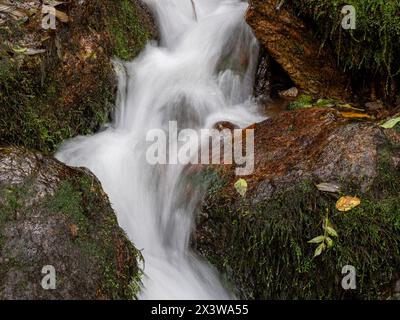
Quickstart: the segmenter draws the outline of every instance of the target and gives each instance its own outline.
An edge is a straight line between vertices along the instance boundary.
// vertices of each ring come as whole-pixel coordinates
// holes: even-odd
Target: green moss
[[[57,89],[56,84],[50,81],[49,84],[50,95],[44,90],[47,86],[42,86],[38,78],[33,74],[16,66],[11,58],[3,58],[0,68],[1,72],[0,84],[1,92],[1,100],[0,111],[2,115],[0,122],[0,141],[42,150],[43,152],[48,153],[53,150],[65,139],[70,137],[73,132],[67,123],[68,117],[63,116],[59,117],[58,111],[54,112],[50,106],[57,105],[57,101],[54,93]]]
[[[372,74],[377,74],[389,78],[399,77],[400,72],[400,62],[398,58],[398,52],[400,52],[400,4],[398,1],[364,0],[351,0],[344,2],[332,0],[328,1],[324,0],[301,0],[299,1],[290,1],[292,7],[302,16],[311,21],[316,25],[315,29],[326,44],[332,45],[335,50],[339,64],[345,69],[353,72],[366,71]],[[356,30],[345,30],[341,27],[341,23],[344,16],[340,12],[345,4],[353,5],[356,10]]]
[[[32,196],[33,191],[33,183],[31,179],[27,179],[24,184],[20,185],[12,186],[0,186],[0,200],[1,198],[0,207],[0,228],[5,222],[15,219],[15,213],[20,210],[24,208],[24,204],[27,199]]]
[[[2,116],[0,120],[0,142],[17,145],[39,150],[47,154],[53,152],[64,140],[80,134],[88,134],[99,128],[107,119],[113,100],[113,88],[108,74],[97,74],[98,80],[97,86],[103,90],[95,90],[77,100],[73,111],[66,107],[60,99],[65,89],[63,84],[49,76],[42,83],[41,76],[35,73],[36,71],[13,65],[12,58],[3,58],[0,68],[0,97],[1,101],[0,110]],[[112,72],[111,65],[103,69]]]
[[[64,215],[70,218],[72,224],[76,224],[78,228],[79,234],[85,235],[89,232],[90,222],[87,216],[85,216],[84,211],[82,207],[82,192],[74,186],[71,181],[64,181],[60,186],[54,194],[54,195],[46,198],[43,205],[48,213],[56,212]]]
[[[131,278],[127,278],[125,274],[119,274],[114,264],[106,264],[103,273],[104,280],[101,288],[102,292],[106,293],[114,299],[136,299],[141,289],[142,283],[141,279],[143,275],[143,271],[140,269],[136,269],[133,276]],[[143,261],[143,257],[141,255],[139,251],[137,251],[136,259],[139,261]],[[127,285],[121,286],[121,281],[124,283],[130,283]]]
[[[318,99],[314,105],[317,107],[329,107],[333,106],[337,104],[337,101],[336,101],[332,99],[319,99],[319,101]]]
[[[130,0],[120,0],[115,2],[115,4],[111,6],[110,10],[113,10],[113,14],[109,15],[108,23],[111,35],[115,46],[114,55],[123,60],[130,60],[136,56],[144,46],[152,37],[151,33],[138,15],[135,5],[134,7]]]
[[[149,17],[143,14],[144,10],[137,1],[125,0],[103,0],[99,1],[87,1],[83,7],[73,9],[77,17],[69,25],[63,25],[59,35],[64,55],[63,62],[59,57],[56,50],[52,47],[55,40],[52,36],[46,43],[49,46],[45,55],[26,56],[22,54],[12,53],[6,42],[17,44],[25,35],[34,31],[26,29],[24,25],[7,25],[11,31],[0,29],[4,44],[0,46],[0,119],[0,143],[16,145],[39,150],[43,153],[50,154],[65,140],[78,135],[90,134],[96,131],[108,120],[114,103],[116,84],[110,59],[115,56],[126,60],[134,58],[143,48],[146,43],[153,35],[154,30]],[[95,56],[87,59],[82,63],[82,48],[78,39],[83,38],[92,43]],[[93,41],[100,36],[101,41]]]
[[[390,146],[387,150],[382,152],[378,177],[371,188],[362,194],[356,185],[344,184],[343,194],[357,196],[362,199],[361,205],[346,213],[338,212],[334,206],[339,196],[318,191],[312,181],[303,181],[276,194],[270,199],[265,199],[255,205],[250,199],[232,201],[232,196],[223,195],[227,186],[211,188],[207,196],[203,210],[207,214],[207,218],[199,221],[202,235],[197,245],[201,253],[222,271],[227,274],[230,281],[236,284],[238,293],[241,298],[272,299],[342,299],[349,298],[372,299],[378,298],[384,299],[390,296],[394,281],[400,278],[400,170],[393,168],[390,162],[391,149],[396,147]],[[323,220],[328,210],[332,224],[339,235],[332,248],[324,251],[320,257],[313,258],[315,246],[306,242],[321,234]],[[346,265],[353,265],[357,272],[357,290],[346,291],[341,288],[342,268]]]
[[[296,98],[296,100],[288,104],[287,109],[290,110],[294,110],[312,107],[313,101],[313,97],[305,94],[302,94]]]
[[[73,245],[80,249],[83,256],[96,260],[99,267],[99,291],[101,295],[113,299],[132,299],[137,296],[141,283],[142,272],[136,262],[142,260],[141,254],[129,241],[118,225],[116,217],[98,183],[93,176],[82,174],[73,174],[59,185],[52,194],[47,195],[32,205],[27,205],[26,199],[36,198],[35,184],[28,180],[16,187],[3,186],[0,190],[0,231],[10,221],[29,218],[32,212],[40,212],[41,216],[55,217],[53,215],[62,215],[67,228],[74,224],[77,228],[76,238],[73,238]],[[3,243],[2,232],[0,232],[0,249]]]

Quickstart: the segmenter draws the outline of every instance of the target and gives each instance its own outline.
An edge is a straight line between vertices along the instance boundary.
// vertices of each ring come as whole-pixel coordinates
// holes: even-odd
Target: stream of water
[[[168,130],[169,120],[177,121],[179,128],[190,128],[196,130],[214,127],[217,122],[226,121],[242,127],[261,120],[252,97],[254,76],[258,53],[258,44],[244,20],[247,2],[235,0],[144,0],[154,12],[158,22],[161,38],[159,43],[149,43],[141,55],[131,62],[115,63],[119,80],[119,92],[112,122],[99,132],[91,136],[77,137],[65,142],[55,156],[70,166],[87,167],[98,177],[116,212],[119,223],[138,249],[142,250],[145,262],[143,285],[139,299],[234,299],[233,293],[228,290],[213,267],[196,255],[190,247],[190,235],[193,230],[193,214],[201,194],[194,193],[189,199],[183,189],[184,165],[150,165],[146,159],[146,133],[153,128]]]

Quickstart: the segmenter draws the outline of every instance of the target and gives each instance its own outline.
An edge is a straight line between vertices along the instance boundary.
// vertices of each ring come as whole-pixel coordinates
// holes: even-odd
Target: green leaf
[[[308,243],[314,243],[316,244],[321,243],[325,240],[325,236],[321,235],[322,236],[318,236],[314,238],[313,239],[308,241]]]
[[[246,180],[241,178],[234,184],[234,186],[237,192],[243,197],[244,197],[247,191],[247,189],[248,185]]]
[[[394,128],[399,122],[400,124],[400,117],[396,117],[398,118],[394,118],[389,120],[380,126],[386,129]]]
[[[27,48],[15,47],[13,47],[12,50],[16,53],[23,53],[27,51]]]
[[[314,257],[316,257],[320,255],[321,255],[321,254],[326,247],[327,246],[323,243],[321,243],[316,249],[314,255]]]
[[[337,234],[336,230],[329,226],[326,226],[326,230],[328,234],[334,237],[338,237],[338,232]]]
[[[331,248],[332,247],[334,243],[332,239],[330,237],[326,237],[325,241],[328,248]]]

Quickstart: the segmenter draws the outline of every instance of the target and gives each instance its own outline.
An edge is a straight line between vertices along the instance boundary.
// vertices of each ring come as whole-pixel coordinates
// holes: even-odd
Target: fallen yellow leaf
[[[243,197],[244,197],[247,191],[247,187],[248,187],[247,181],[244,179],[239,179],[234,185],[235,188],[238,193]]]
[[[347,196],[343,196],[337,201],[336,206],[337,210],[341,211],[342,212],[350,211],[351,210],[359,205],[360,205],[361,201],[359,198],[355,197]]]
[[[342,117],[347,118],[361,118],[372,119],[372,117],[370,115],[361,113],[347,112],[341,112]]]

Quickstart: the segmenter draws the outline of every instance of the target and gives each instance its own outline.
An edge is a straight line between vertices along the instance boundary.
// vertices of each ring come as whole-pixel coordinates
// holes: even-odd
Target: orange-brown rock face
[[[325,48],[321,49],[321,43],[313,35],[312,31],[306,27],[302,21],[294,15],[287,9],[285,4],[278,10],[276,6],[278,1],[274,0],[252,0],[246,16],[247,21],[254,31],[262,46],[266,48],[268,52],[281,66],[288,74],[296,85],[300,88],[322,96],[327,96],[339,98],[344,98],[348,96],[347,86],[347,82],[345,78],[337,69],[335,60],[332,54]]]
[[[351,181],[360,185],[362,189],[366,189],[377,175],[378,154],[381,147],[394,139],[389,132],[371,122],[351,122],[341,116],[341,113],[334,109],[328,108],[312,108],[282,113],[253,126],[255,135],[255,162],[253,174],[246,177],[249,183],[250,190],[263,193],[261,189],[267,185],[270,191],[307,179],[323,182],[339,182],[340,180]],[[225,173],[233,178],[233,170],[225,167]],[[399,137],[394,131],[394,136]]]
[[[399,212],[400,168],[400,134],[393,129],[385,130],[373,122],[347,121],[337,110],[328,108],[311,108],[290,112],[285,112],[252,126],[255,131],[255,165],[253,174],[243,177],[247,183],[247,191],[244,196],[239,194],[236,185],[239,180],[232,167],[205,171],[204,180],[209,186],[197,219],[197,227],[192,238],[193,244],[200,253],[226,275],[235,286],[238,297],[256,299],[387,299],[394,296],[394,285],[399,278],[400,256]],[[307,241],[323,234],[323,221],[328,218],[338,235],[320,256],[315,257],[317,246]],[[358,290],[343,290],[341,269],[346,265],[353,265],[357,270]],[[356,196],[360,202],[358,206],[347,212],[340,212],[336,205],[341,196]],[[376,273],[373,266],[383,272]]]

